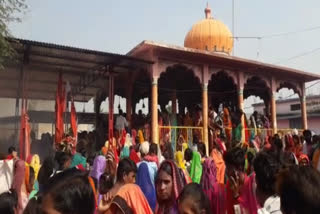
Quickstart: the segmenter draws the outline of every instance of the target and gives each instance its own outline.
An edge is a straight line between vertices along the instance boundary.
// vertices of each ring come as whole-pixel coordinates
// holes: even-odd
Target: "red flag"
[[[66,98],[65,89],[63,84],[62,77],[61,73],[60,72],[58,83],[56,95],[56,103],[55,107],[56,119],[55,138],[55,143],[60,143],[63,138],[64,130],[64,125],[63,114],[65,111],[66,102]]]
[[[20,159],[26,160],[29,155],[30,157],[30,131],[31,131],[29,123],[29,118],[26,112],[25,108],[22,108],[20,126],[20,137],[19,144],[20,150],[19,148],[20,154]]]
[[[71,106],[71,126],[73,134],[73,136],[76,140],[77,143],[77,118],[76,111],[73,98],[72,97]]]

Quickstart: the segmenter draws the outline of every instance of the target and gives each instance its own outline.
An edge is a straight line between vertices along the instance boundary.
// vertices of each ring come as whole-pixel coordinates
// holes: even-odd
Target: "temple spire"
[[[205,9],[205,15],[206,19],[212,18],[211,17],[211,7],[210,9],[209,4],[207,1],[207,7]]]

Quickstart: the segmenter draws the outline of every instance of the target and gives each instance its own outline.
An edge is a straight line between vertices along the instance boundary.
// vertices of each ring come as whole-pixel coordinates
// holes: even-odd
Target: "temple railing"
[[[245,131],[247,131],[247,129],[250,133],[253,132],[256,134],[254,135],[265,136],[269,135],[267,136],[273,135],[275,134],[273,129],[271,128],[255,128],[257,129],[251,128],[246,128]],[[277,131],[277,135],[278,134],[282,136],[283,136],[289,133],[292,134],[293,134],[295,130],[298,131],[298,135],[302,135],[303,131],[303,129],[297,129],[287,128],[279,129],[278,127]]]
[[[192,145],[193,137],[194,135],[198,135],[200,143],[201,142],[203,142],[203,127],[183,126],[159,126],[159,135],[160,141],[164,139],[165,139],[166,135],[169,134],[171,144],[177,145],[176,144],[179,138],[179,136],[183,136],[184,140],[184,142],[186,142],[189,144],[187,145]]]

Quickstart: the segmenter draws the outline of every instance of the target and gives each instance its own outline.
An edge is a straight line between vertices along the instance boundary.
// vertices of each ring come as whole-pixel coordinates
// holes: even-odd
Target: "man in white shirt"
[[[121,134],[123,130],[127,127],[128,127],[128,123],[126,119],[123,115],[123,112],[120,108],[119,113],[118,117],[117,115],[115,127],[117,131]]]
[[[281,166],[279,162],[273,154],[265,152],[261,152],[257,154],[254,163],[254,169],[256,176],[256,183],[257,185],[256,190],[256,194],[257,200],[261,207],[258,211],[258,214],[282,214],[281,210],[280,197],[276,195],[275,186],[277,173],[279,172]]]

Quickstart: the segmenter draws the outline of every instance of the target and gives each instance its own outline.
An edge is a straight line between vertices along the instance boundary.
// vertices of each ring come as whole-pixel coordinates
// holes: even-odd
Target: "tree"
[[[8,28],[8,24],[14,22],[20,22],[21,20],[21,16],[27,8],[27,6],[25,2],[27,0],[0,0],[0,68],[3,68],[4,63],[6,59],[14,57],[15,53],[14,49],[12,47],[7,39],[9,36],[10,38],[10,33]]]

